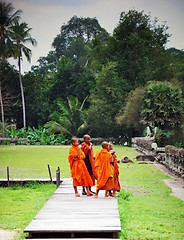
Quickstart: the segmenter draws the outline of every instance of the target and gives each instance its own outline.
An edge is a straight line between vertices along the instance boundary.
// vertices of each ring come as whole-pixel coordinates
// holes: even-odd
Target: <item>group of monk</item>
[[[93,148],[90,136],[86,134],[83,138],[84,140],[80,146],[77,137],[72,137],[71,141],[72,145],[69,151],[68,161],[69,161],[71,172],[71,176],[73,180],[73,185],[76,197],[80,197],[77,187],[82,185],[82,195],[92,196],[97,197],[100,190],[105,190],[105,198],[118,196],[120,196],[116,194],[117,190],[119,192],[121,188],[119,181],[119,172],[118,161],[115,152],[111,143],[105,142],[107,141],[102,142],[102,149],[97,151],[96,155],[94,156]],[[95,185],[96,181],[96,192],[92,192],[91,187]]]

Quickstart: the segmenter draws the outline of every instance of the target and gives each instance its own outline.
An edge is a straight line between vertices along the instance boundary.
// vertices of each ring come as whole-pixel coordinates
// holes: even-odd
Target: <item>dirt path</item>
[[[12,230],[4,230],[0,229],[0,240],[14,240],[14,239],[17,234],[17,232]]]
[[[184,179],[181,178],[176,175],[170,171],[163,165],[158,163],[154,163],[155,167],[160,170],[165,174],[173,178],[171,179],[167,179],[163,180],[166,184],[166,185],[172,189],[172,195],[177,197],[184,201]]]

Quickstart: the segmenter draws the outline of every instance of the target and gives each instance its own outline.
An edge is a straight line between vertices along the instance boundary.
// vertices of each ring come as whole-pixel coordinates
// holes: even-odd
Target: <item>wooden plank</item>
[[[86,226],[82,227],[83,226],[74,226],[72,227],[59,225],[56,227],[50,224],[48,226],[43,223],[43,224],[38,226],[37,224],[33,225],[34,228],[30,229],[26,228],[24,231],[24,232],[37,233],[41,233],[46,232],[44,233],[51,232],[60,232],[66,233],[79,232],[83,233],[88,232],[103,232],[110,233],[117,232],[117,233],[121,231],[121,228],[118,226],[106,227],[108,226],[92,227],[87,227],[86,229]]]
[[[8,185],[7,183],[8,187],[10,187],[10,180],[9,171],[9,167],[7,167],[7,181]]]
[[[112,227],[118,227],[119,225],[119,219],[104,220],[100,219],[99,220],[95,219],[88,219],[88,221],[87,221],[84,219],[79,219],[77,223],[76,220],[66,219],[58,221],[59,220],[55,218],[49,219],[37,218],[39,219],[34,219],[32,223],[32,226],[39,228],[40,230],[44,230],[41,228],[44,227],[44,229],[50,230],[52,227],[52,230],[63,229],[67,228],[72,230],[72,231],[77,228],[78,230],[81,229],[81,230],[88,229],[94,229],[99,228],[103,229],[104,227],[110,230],[111,230]],[[49,226],[52,224],[54,226]]]
[[[53,183],[52,176],[50,168],[50,165],[48,163],[48,168],[50,179],[51,183],[52,181]]]
[[[104,239],[100,238],[75,238],[75,240],[112,240],[112,238],[102,238]],[[57,238],[57,240],[69,240],[69,238]],[[48,240],[48,238],[42,238],[42,240]],[[35,238],[34,239],[35,240],[39,240],[41,239]],[[27,240],[31,240],[33,239],[26,238]],[[119,240],[121,239],[115,238],[115,240]]]
[[[112,240],[112,238],[102,238],[104,239],[100,238],[75,238],[75,240]],[[69,238],[57,238],[57,240],[69,240]],[[42,240],[48,240],[48,238],[42,238]],[[35,240],[39,240],[41,239],[35,238],[34,239]],[[31,240],[33,239],[26,238],[27,240]],[[119,240],[121,239],[115,238],[115,240]]]
[[[112,240],[112,238],[102,238],[104,239],[100,238],[75,238],[75,240]],[[57,238],[57,240],[69,240],[69,238]],[[48,238],[42,238],[42,240],[48,240]],[[121,240],[119,238],[115,238],[115,240]],[[34,239],[35,240],[39,240],[41,239],[35,238]],[[31,240],[33,239],[26,238],[27,240]]]
[[[104,232],[113,234],[121,231],[121,226],[118,209],[117,199],[113,198],[104,199],[104,191],[100,191],[99,198],[90,197],[84,196],[79,197],[75,197],[71,179],[65,179],[48,201],[45,205],[38,213],[30,224],[26,228],[23,232],[29,232],[30,234],[39,233],[49,233],[53,232],[58,233],[72,233],[70,234],[79,233],[96,233],[94,232],[100,233]],[[82,187],[78,187],[78,192],[82,191]]]

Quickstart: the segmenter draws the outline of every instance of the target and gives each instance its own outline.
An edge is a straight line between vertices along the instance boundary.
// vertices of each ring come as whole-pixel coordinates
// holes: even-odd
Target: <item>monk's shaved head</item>
[[[72,136],[71,143],[72,143],[78,140],[78,138],[74,136],[73,138]]]
[[[110,150],[113,149],[113,145],[110,141],[109,143],[109,148]]]
[[[109,145],[109,143],[105,141],[103,142],[102,143],[102,148],[106,148],[107,149]]]
[[[83,137],[84,139],[89,138],[91,137],[87,134],[86,133]]]

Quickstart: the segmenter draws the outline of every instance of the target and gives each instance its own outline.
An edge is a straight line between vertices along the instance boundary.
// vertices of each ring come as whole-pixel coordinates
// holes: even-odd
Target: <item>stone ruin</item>
[[[176,174],[184,178],[184,149],[175,147],[175,146],[168,145],[163,148],[158,147],[156,143],[155,142],[157,131],[155,128],[155,132],[153,137],[152,138],[149,130],[147,127],[147,136],[145,137],[138,137],[132,138],[132,146],[136,148],[139,152],[143,153],[143,155],[138,155],[139,159],[143,160],[144,159],[151,159],[155,158],[155,160],[164,165]]]

